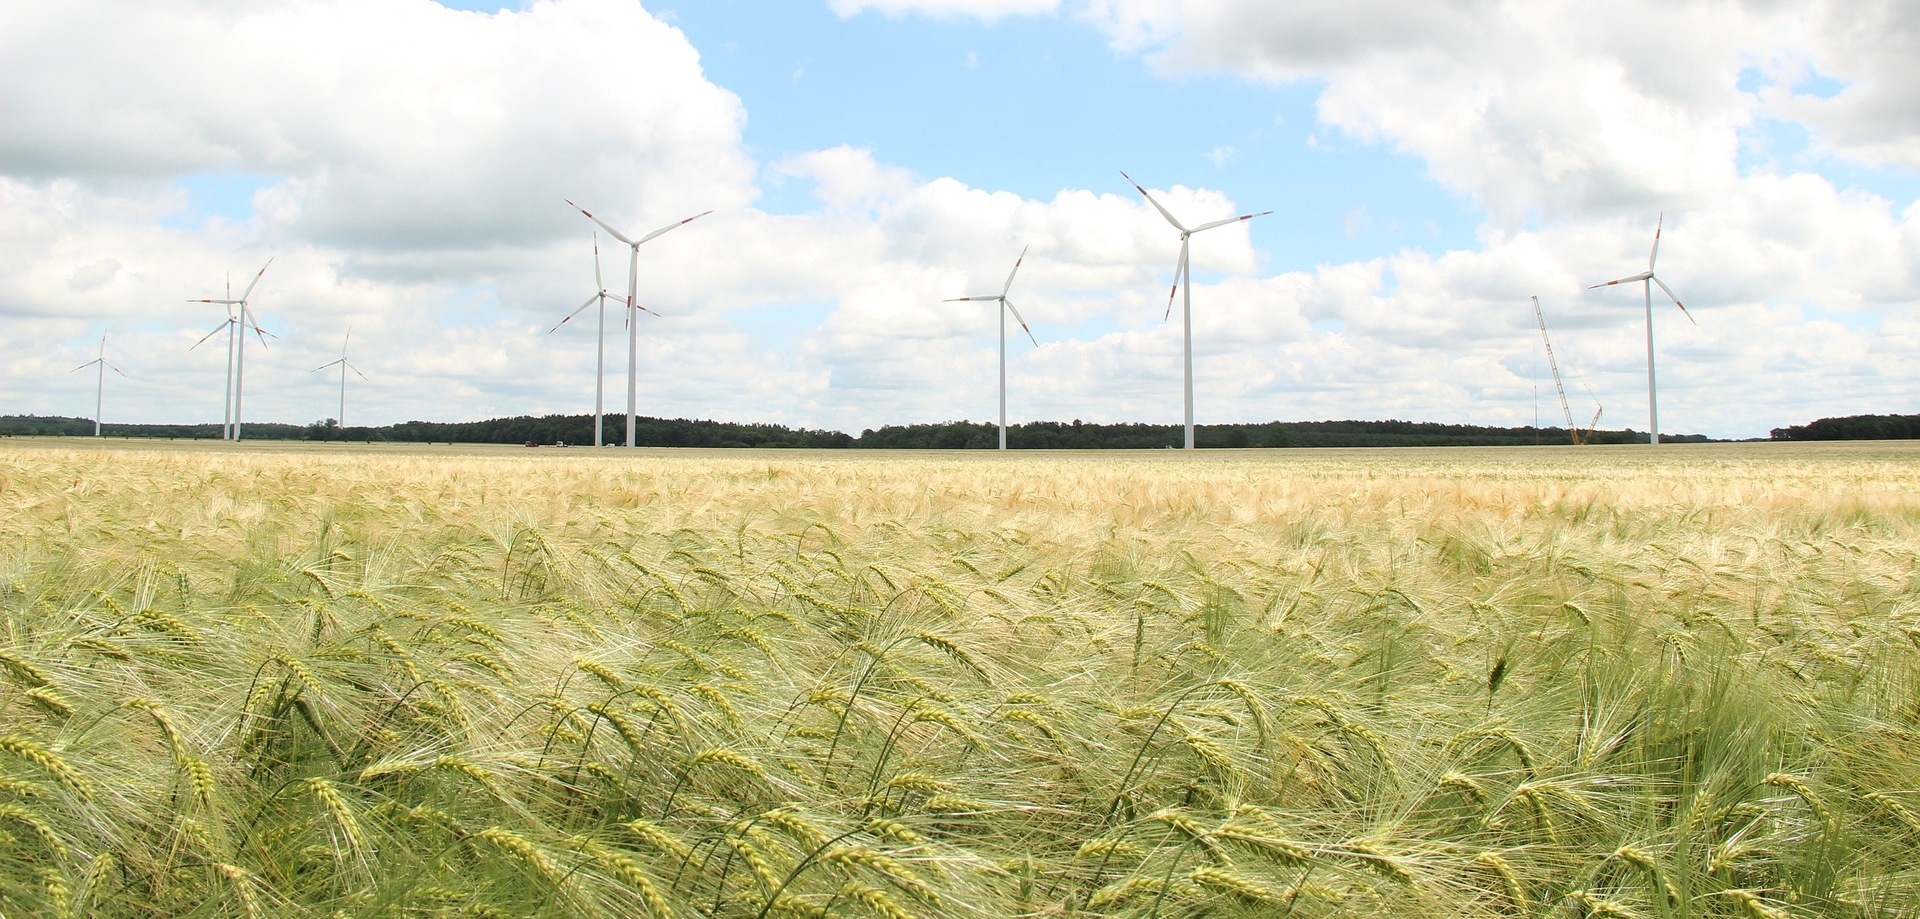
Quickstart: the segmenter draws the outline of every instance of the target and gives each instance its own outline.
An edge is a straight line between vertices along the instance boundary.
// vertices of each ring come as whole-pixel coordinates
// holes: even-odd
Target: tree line
[[[763,424],[642,417],[636,421],[636,445],[658,447],[713,447],[897,449],[991,449],[999,443],[996,425],[964,421],[884,426],[858,434]],[[1338,421],[1197,425],[1196,445],[1203,448],[1504,446],[1571,443],[1567,430],[1555,427],[1502,427],[1426,422]],[[331,418],[305,426],[251,421],[242,428],[247,439],[408,443],[591,444],[594,436],[592,415],[510,416],[471,422],[410,421],[392,425],[339,427]],[[1155,449],[1177,446],[1184,441],[1181,426],[1132,423],[1100,424],[1076,420],[1069,422],[1033,422],[1008,426],[1010,449]],[[0,436],[84,436],[93,433],[92,420],[62,416],[0,415]],[[105,436],[182,439],[219,439],[218,424],[176,425],[106,423],[101,428]],[[1595,431],[1593,443],[1646,443],[1646,434],[1628,429]],[[607,416],[604,437],[607,443],[625,443],[625,416]],[[1700,434],[1667,437],[1676,442],[1705,442]]]
[[[1920,415],[1856,415],[1841,417],[1819,419],[1808,424],[1772,429],[1770,439],[1778,441],[1879,440],[1920,439]]]

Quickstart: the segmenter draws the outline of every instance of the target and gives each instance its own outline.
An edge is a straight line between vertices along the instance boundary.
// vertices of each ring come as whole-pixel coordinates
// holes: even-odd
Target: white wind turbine
[[[99,347],[99,353],[95,360],[82,364],[69,372],[76,372],[88,366],[98,365],[96,397],[96,407],[93,436],[97,437],[101,436],[101,416],[103,400],[104,378],[104,370],[110,368],[125,378],[124,372],[104,359],[104,347],[107,333],[103,332]]]
[[[1027,250],[1024,246],[1023,251],[1010,272],[1000,294],[953,298],[942,302],[981,301],[997,301],[1002,308],[998,310],[1000,323],[999,349],[999,450],[1007,450],[1006,391],[1006,315],[1010,311],[1037,348],[1037,340],[1007,295]]]
[[[244,370],[244,329],[251,328],[260,338],[262,348],[266,347],[264,331],[260,329],[248,306],[250,294],[273,261],[271,257],[238,299],[232,299],[229,281],[227,299],[191,299],[186,302],[201,302],[227,305],[229,309],[227,320],[223,325],[229,333],[228,377],[225,394],[227,411],[223,424],[223,439],[239,440],[241,436],[241,417]],[[196,348],[222,329],[217,326],[192,347]],[[241,333],[235,338],[236,325]]]
[[[1183,225],[1142,187],[1123,171],[1123,175],[1181,235],[1181,246],[1167,308],[1169,317],[1175,293],[1185,288],[1183,305],[1184,345],[1184,448],[1190,450],[1195,449],[1195,435],[1193,405],[1191,286],[1189,267],[1189,239],[1195,233],[1274,213],[1270,211],[1249,214],[1209,222],[1190,229]]]
[[[635,240],[630,238],[570,200],[566,201],[613,236],[630,247],[629,282],[626,303],[629,338],[626,435],[625,446],[635,447],[637,407],[637,325],[633,312],[640,308],[637,303],[637,263],[639,246],[655,238],[712,212],[708,210],[651,232]]]
[[[341,369],[341,375],[339,405],[339,412],[336,418],[337,425],[344,435],[345,428],[344,409],[346,386],[346,375],[349,369],[366,382],[368,380],[358,368],[351,365],[347,358],[347,350],[350,340],[351,330],[349,326],[343,341],[342,355],[339,359],[327,363],[315,368],[310,372],[316,373],[338,364]]]
[[[548,334],[552,334],[578,313],[598,302],[600,306],[596,350],[596,398],[594,418],[594,446],[603,446],[603,418],[605,302],[609,299],[619,300],[604,287],[596,232],[594,236],[594,255],[597,293],[589,298],[579,307],[550,329]],[[637,309],[647,309],[636,304]]]
[[[1677,296],[1654,274],[1664,216],[1663,211],[1657,220],[1655,237],[1649,258],[1648,269],[1641,273],[1591,286],[1587,289],[1637,282],[1643,283],[1643,298],[1645,311],[1649,400],[1649,422],[1650,444],[1655,445],[1659,443],[1659,427],[1657,417],[1657,401],[1655,379],[1655,356],[1650,292],[1652,286],[1658,285],[1692,323],[1698,326]]]

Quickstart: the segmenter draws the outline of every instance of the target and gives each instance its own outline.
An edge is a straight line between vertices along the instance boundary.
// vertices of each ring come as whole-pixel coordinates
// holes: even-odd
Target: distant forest
[[[1859,415],[1835,418],[1823,418],[1805,425],[1778,428],[1771,430],[1771,439],[1778,441],[1877,440],[1920,439],[1920,415]]]
[[[1525,427],[1508,428],[1391,420],[1371,421],[1278,422],[1196,426],[1196,445],[1208,448],[1500,446],[1571,443],[1566,429]],[[702,420],[638,418],[635,441],[641,446],[893,449],[992,449],[999,442],[995,425],[963,421],[883,427],[854,436],[842,432]],[[413,421],[382,427],[338,427],[331,419],[305,426],[246,422],[242,433],[246,439],[270,440],[577,445],[593,443],[592,415],[546,415],[454,423]],[[1036,422],[1009,426],[1008,445],[1016,449],[1154,449],[1181,445],[1184,436],[1178,425],[1098,424],[1075,422]],[[93,433],[92,420],[72,417],[0,415],[0,436],[84,436]],[[106,423],[101,428],[106,436],[181,439],[219,439],[219,424],[163,425]],[[1646,443],[1647,435],[1631,430],[1594,432],[1594,443]],[[604,425],[606,443],[625,442],[625,416],[609,416]],[[1703,435],[1668,436],[1673,442],[1708,442]]]

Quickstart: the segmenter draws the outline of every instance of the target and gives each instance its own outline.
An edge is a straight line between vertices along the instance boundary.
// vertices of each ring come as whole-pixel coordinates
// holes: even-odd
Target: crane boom
[[[1575,424],[1553,352],[1544,317],[1537,296],[1532,296],[1532,303],[1541,332],[1546,353],[1568,430],[1574,444],[1578,446],[1581,442],[1580,434]]]

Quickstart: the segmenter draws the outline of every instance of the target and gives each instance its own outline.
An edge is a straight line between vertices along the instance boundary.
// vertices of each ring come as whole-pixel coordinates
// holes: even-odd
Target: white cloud
[[[236,5],[211,1],[156,4],[97,0],[9,7],[0,16],[0,98],[10,124],[0,139],[0,165],[15,178],[65,177],[108,184],[230,169],[285,178],[263,193],[264,234],[386,253],[542,241],[573,225],[560,198],[592,194],[605,203],[643,201],[662,213],[748,203],[753,166],[737,145],[744,113],[737,98],[703,79],[695,51],[680,33],[621,0],[554,0],[491,15],[449,10],[427,0],[324,0]]]
[[[895,197],[911,189],[916,182],[909,171],[895,167],[883,167],[874,161],[869,150],[843,146],[791,156],[771,164],[773,171],[781,175],[809,180],[814,184],[816,195],[824,202],[837,208],[855,207]]]
[[[828,0],[828,6],[839,17],[848,18],[870,10],[892,17],[916,14],[940,18],[970,17],[990,22],[1012,15],[1052,14],[1060,5],[1059,0]]]
[[[1045,202],[909,176],[854,149],[804,156],[803,176],[860,205],[782,217],[748,208],[714,215],[642,248],[641,299],[666,317],[639,326],[642,412],[837,427],[993,415],[996,319],[990,306],[939,301],[997,288],[1022,245],[1032,245],[1013,292],[1042,345],[1010,339],[1010,405],[1015,419],[1178,420],[1180,318],[1162,322],[1177,238],[1139,197],[1068,190]],[[1201,421],[1391,417],[1511,424],[1530,422],[1536,381],[1525,375],[1537,337],[1526,295],[1540,293],[1577,396],[1590,385],[1612,424],[1644,427],[1644,354],[1637,293],[1581,289],[1643,263],[1651,222],[1614,218],[1487,234],[1475,250],[1394,255],[1265,278],[1243,227],[1223,228],[1196,238],[1195,345]],[[1698,329],[1667,308],[1656,316],[1667,430],[1746,435],[1824,414],[1906,407],[1920,377],[1899,354],[1916,339],[1913,273],[1920,260],[1920,211],[1900,213],[1811,177],[1768,179],[1736,208],[1675,215],[1667,224],[1661,272],[1696,312]],[[340,271],[338,252],[317,245],[282,250],[255,299],[274,348],[249,352],[249,416],[303,421],[332,415],[332,378],[306,372],[336,357],[340,333],[354,326],[354,359],[373,382],[349,381],[350,418],[385,421],[585,410],[591,403],[592,313],[550,337],[544,331],[588,294],[585,239],[516,252],[512,282],[479,289],[444,281],[373,280]],[[115,200],[61,187],[8,183],[7,214],[58,214],[61,226],[46,237],[12,230],[6,248],[44,253],[6,266],[4,281],[46,301],[104,256],[123,263],[80,310],[54,308],[10,320],[0,338],[7,392],[34,394],[25,411],[83,413],[90,392],[67,368],[89,360],[98,315],[114,330],[108,353],[133,379],[109,387],[108,418],[218,418],[221,353],[186,348],[220,318],[185,298],[217,292],[222,273],[251,274],[267,251],[218,234],[156,225],[166,202]],[[759,340],[732,318],[779,304],[826,306],[782,341]],[[1236,209],[1217,193],[1177,187],[1156,192],[1176,214],[1195,221]],[[624,346],[617,313],[610,326],[608,406],[624,407]],[[621,287],[621,254],[608,251],[609,286]],[[1860,285],[1826,285],[1825,276],[1863,279]]]
[[[1796,3],[1636,2],[1608,5],[1460,0],[1411,6],[1386,0],[1318,0],[1281,4],[1250,0],[1091,0],[1080,9],[1121,49],[1148,51],[1155,65],[1173,71],[1224,70],[1257,80],[1320,82],[1319,120],[1355,138],[1392,146],[1423,158],[1436,179],[1473,196],[1497,220],[1511,224],[1531,213],[1560,216],[1699,206],[1732,190],[1740,130],[1762,115],[1805,121],[1837,152],[1869,163],[1920,165],[1920,8],[1893,0],[1859,4],[1808,0]],[[1791,89],[1798,79],[1815,70],[1846,82],[1843,90],[1827,100]],[[1758,96],[1737,89],[1743,69],[1765,74],[1773,86]]]
[[[1795,92],[1791,79],[1778,82],[1764,94],[1772,111],[1814,126],[1828,146],[1841,155],[1872,164],[1920,169],[1920,44],[1920,6],[1901,0],[1826,0],[1812,5],[1805,34],[1810,43],[1795,61],[1810,70],[1838,79],[1847,85],[1830,98]]]
[[[742,103],[706,80],[686,39],[630,2],[562,0],[486,17],[413,2],[111,5],[0,11],[0,173],[0,411],[90,412],[92,383],[67,369],[92,358],[101,326],[128,381],[108,381],[107,419],[217,419],[224,353],[190,346],[220,319],[200,298],[278,256],[254,301],[273,346],[248,352],[248,416],[302,422],[334,414],[337,379],[308,371],[334,358],[347,325],[368,383],[349,380],[349,420],[454,419],[588,409],[593,393],[591,312],[550,337],[545,331],[589,294],[587,223],[558,200],[569,195],[618,226],[648,229],[711,207],[716,214],[645,245],[639,257],[641,301],[662,314],[638,325],[641,412],[844,428],[993,415],[997,324],[991,305],[939,301],[996,289],[1023,245],[1031,247],[1013,294],[1042,344],[1009,338],[1013,417],[1174,422],[1180,416],[1180,317],[1163,322],[1178,236],[1140,197],[1067,188],[1041,199],[921,174],[846,143],[765,163],[765,175],[810,185],[821,207],[781,216],[754,209],[756,165],[741,146]],[[1668,307],[1655,316],[1667,430],[1746,436],[1825,414],[1919,409],[1920,203],[1890,202],[1815,174],[1737,169],[1738,131],[1759,116],[1804,118],[1840,154],[1898,165],[1910,154],[1903,46],[1840,30],[1828,7],[1630,7],[1619,20],[1573,6],[1461,2],[1393,12],[1375,2],[1236,5],[1225,0],[1104,0],[1071,8],[1170,70],[1218,60],[1249,79],[1322,81],[1319,117],[1338,132],[1407,150],[1493,212],[1471,249],[1407,250],[1270,276],[1244,223],[1193,240],[1196,379],[1200,421],[1393,417],[1508,424],[1532,421],[1536,330],[1526,296],[1540,294],[1569,380],[1607,405],[1603,424],[1644,426],[1644,345],[1637,291],[1582,289],[1644,265],[1654,211],[1668,211],[1660,272],[1696,313],[1697,329]],[[227,170],[274,176],[244,219],[197,219],[179,175]],[[847,4],[835,10],[992,17],[1058,10],[1055,4]],[[1238,212],[1219,190],[1174,186],[1153,193],[1189,224]],[[608,408],[624,408],[624,341],[618,314],[610,318]],[[1830,100],[1791,91],[1796,75],[1816,71],[1846,81]],[[84,21],[116,23],[96,43],[49,42]],[[1776,74],[1775,88],[1753,95],[1732,87],[1741,67]],[[1898,38],[1904,7],[1874,7],[1881,34]],[[607,249],[606,282],[622,289],[625,251]],[[1368,232],[1368,212],[1353,212],[1349,233]]]
[[[1157,66],[1176,70],[1225,69],[1259,80],[1324,82],[1317,106],[1320,121],[1363,141],[1381,143],[1420,156],[1439,181],[1469,194],[1499,220],[1514,221],[1533,211],[1555,214],[1609,212],[1705,199],[1731,181],[1736,129],[1749,120],[1755,100],[1732,89],[1731,78],[1749,54],[1769,48],[1770,19],[1706,4],[1634,3],[1602,9],[1580,4],[1517,4],[1475,0],[1409,6],[1384,0],[1320,0],[1283,4],[1221,0],[1130,3],[1107,3],[1102,23],[1117,44],[1150,43]]]

